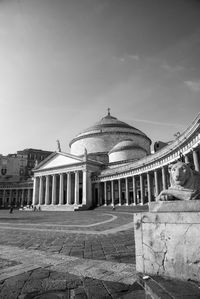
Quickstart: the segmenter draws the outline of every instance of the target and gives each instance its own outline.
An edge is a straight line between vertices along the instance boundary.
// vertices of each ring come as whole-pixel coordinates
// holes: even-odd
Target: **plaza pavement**
[[[8,210],[0,210],[0,299],[92,299],[104,298],[145,299],[200,299],[200,284],[192,281],[186,282],[154,276],[144,280],[140,274],[136,276],[135,265],[135,249],[133,224],[134,210],[146,208],[121,207],[113,211],[108,207],[107,209],[101,208],[92,211],[72,212],[35,212],[15,211],[10,215]]]
[[[133,213],[125,211],[120,212],[100,209],[99,210],[85,211],[72,213],[68,212],[31,212],[14,210],[14,214],[9,214],[9,210],[0,210],[0,298],[18,299],[47,298],[51,299],[62,298],[147,298],[143,290],[136,280],[135,267],[134,233],[133,230]]]

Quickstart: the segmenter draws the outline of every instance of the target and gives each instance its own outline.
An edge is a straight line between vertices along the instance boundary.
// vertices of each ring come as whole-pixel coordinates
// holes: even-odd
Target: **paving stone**
[[[55,292],[51,291],[52,292],[47,292],[39,294],[33,294],[35,293],[24,295],[20,295],[18,299],[70,299],[70,292],[68,291],[64,292],[58,291]]]
[[[26,281],[28,280],[30,273],[25,273],[8,279],[1,285],[0,299],[16,299],[19,295]]]
[[[79,288],[70,290],[70,296],[69,296],[70,298],[81,299],[87,299],[88,297],[83,287],[77,287]]]

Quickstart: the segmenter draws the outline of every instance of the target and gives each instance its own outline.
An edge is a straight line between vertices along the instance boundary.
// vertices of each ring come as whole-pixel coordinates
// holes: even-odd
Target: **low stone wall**
[[[200,281],[200,201],[178,201],[176,206],[175,202],[152,203],[150,206],[150,212],[140,213],[134,214],[134,222],[136,253],[136,270],[139,272],[154,275],[166,276],[185,280],[190,279],[197,281]]]

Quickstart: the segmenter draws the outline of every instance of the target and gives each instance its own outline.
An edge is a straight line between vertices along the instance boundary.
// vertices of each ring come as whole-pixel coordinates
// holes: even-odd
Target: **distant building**
[[[34,165],[38,164],[51,154],[53,153],[51,151],[47,151],[36,149],[29,148],[21,151],[17,151],[17,156],[22,158],[26,157],[27,163],[25,171],[25,177],[31,177],[33,174],[32,169],[36,166]]]
[[[20,156],[16,154],[10,154],[6,156],[0,155],[0,182],[18,182],[24,179],[25,174],[27,165],[27,158],[24,154],[24,156]]]
[[[9,154],[6,156],[0,155],[0,207],[8,207],[12,203],[17,206],[25,204],[29,201],[31,203],[32,195],[33,183],[31,178],[33,174],[32,169],[35,167],[36,161],[40,162],[44,159],[53,152],[34,149],[26,149],[21,151],[17,151],[17,154]]]

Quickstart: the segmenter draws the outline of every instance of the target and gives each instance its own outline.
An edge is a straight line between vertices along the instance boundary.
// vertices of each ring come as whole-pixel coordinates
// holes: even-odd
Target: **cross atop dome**
[[[110,110],[112,109],[108,108],[107,111],[108,109],[108,116],[110,116]]]

